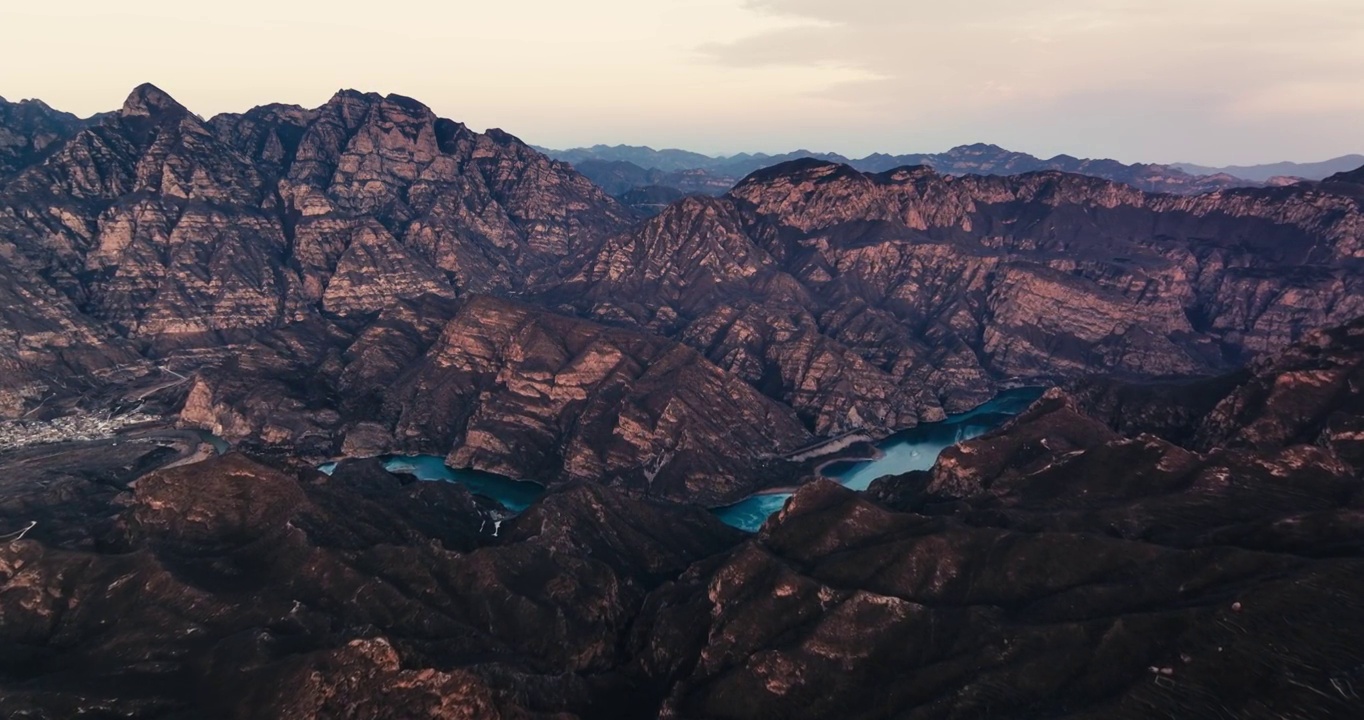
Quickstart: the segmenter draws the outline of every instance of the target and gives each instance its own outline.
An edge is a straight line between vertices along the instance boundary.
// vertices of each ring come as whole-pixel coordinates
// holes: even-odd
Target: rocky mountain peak
[[[395,105],[415,114],[433,114],[429,107],[416,99],[398,94],[390,93],[383,98],[388,104]]]
[[[188,113],[187,109],[164,91],[150,83],[144,83],[134,88],[125,101],[120,111],[120,115],[124,117],[157,117],[172,113],[177,114]]]
[[[717,198],[707,196],[691,195],[680,199],[667,207],[657,216],[649,221],[650,224],[666,223],[671,219],[675,220],[693,217],[699,214],[726,212],[730,211],[728,204]]]
[[[1012,153],[998,145],[990,143],[974,143],[956,146],[948,150],[945,154],[950,155],[972,154],[993,153]]]
[[[0,176],[5,176],[39,162],[52,150],[95,119],[83,120],[74,115],[56,110],[38,99],[25,99],[12,103],[0,96]]]
[[[861,174],[850,166],[820,159],[807,157],[783,162],[754,172],[738,183],[732,192],[737,193],[741,187],[752,185],[764,185],[782,181],[794,183],[805,181],[829,181],[844,177],[860,176]]]
[[[434,117],[435,113],[425,104],[413,98],[394,93],[382,94],[375,92],[365,92],[353,89],[341,89],[336,92],[323,107],[350,107],[383,108],[389,111],[395,111],[418,117],[428,116]]]
[[[332,104],[344,102],[355,102],[370,103],[382,101],[383,97],[377,93],[371,92],[364,92],[351,88],[343,88],[336,91],[326,104]]]

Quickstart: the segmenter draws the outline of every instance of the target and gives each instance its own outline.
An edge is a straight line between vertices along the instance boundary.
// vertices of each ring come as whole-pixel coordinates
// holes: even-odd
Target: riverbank
[[[1022,388],[1001,393],[998,397],[972,410],[935,423],[926,423],[892,435],[876,443],[868,453],[856,456],[830,457],[817,464],[809,477],[828,479],[855,490],[864,490],[879,477],[931,469],[942,451],[956,444],[982,435],[1003,425],[1032,404],[1043,392],[1043,388]],[[711,509],[715,514],[728,524],[749,531],[757,531],[770,515],[778,511],[799,486],[769,488],[728,506]]]
[[[547,491],[546,485],[530,480],[519,480],[480,471],[455,469],[446,465],[444,456],[428,455],[384,455],[377,458],[388,472],[411,475],[422,481],[450,482],[465,485],[471,492],[493,499],[509,511],[518,513],[524,510]],[[320,472],[330,475],[341,460],[334,460],[318,466]]]

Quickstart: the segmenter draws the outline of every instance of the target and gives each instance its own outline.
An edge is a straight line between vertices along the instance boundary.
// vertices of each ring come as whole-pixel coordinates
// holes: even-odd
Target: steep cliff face
[[[85,382],[92,370],[129,364],[131,350],[160,358],[216,351],[261,333],[324,315],[370,317],[395,301],[427,295],[451,297],[461,291],[522,288],[574,246],[624,228],[629,213],[568,167],[540,156],[504,132],[475,133],[404,97],[342,92],[316,111],[277,105],[203,121],[154,86],[136,88],[120,110],[86,126],[34,104],[5,105],[5,126],[26,140],[23,171],[0,181],[0,272],[21,279],[7,285],[5,332],[26,337],[4,352],[6,414],[35,405],[46,377]],[[39,327],[73,327],[66,337]]]
[[[549,496],[520,518],[496,526],[496,516],[457,484],[404,482],[372,463],[343,463],[330,479],[311,471],[296,477],[233,455],[116,481],[109,467],[86,464],[103,482],[72,472],[60,495],[40,489],[54,480],[7,473],[8,483],[27,483],[29,503],[16,515],[40,520],[29,537],[0,543],[0,635],[8,651],[0,662],[0,711],[9,716],[57,717],[115,713],[123,717],[330,718],[345,715],[400,718],[528,718],[525,704],[565,711],[604,701],[594,679],[622,663],[620,640],[648,592],[692,563],[734,545],[740,535],[703,511],[584,485]],[[8,534],[15,508],[0,504],[0,523]],[[84,502],[83,516],[65,517],[64,503]],[[73,542],[64,533],[74,526],[87,530]]]
[[[329,336],[323,331],[282,330],[269,340],[200,371],[185,400],[181,420],[232,439],[278,445],[327,457],[340,453],[366,455],[400,452],[448,455],[449,464],[554,484],[584,479],[705,504],[730,502],[774,482],[790,482],[798,468],[783,457],[812,439],[794,413],[685,346],[657,336],[560,316],[529,305],[478,295],[454,303],[429,296],[418,302],[393,305],[354,336]]]
[[[1208,713],[1253,716],[1306,712],[1324,717],[1350,717],[1357,699],[1348,689],[1364,678],[1364,653],[1331,640],[1360,635],[1358,592],[1364,522],[1364,456],[1341,429],[1355,427],[1361,411],[1344,383],[1323,378],[1353,371],[1361,357],[1358,325],[1311,338],[1256,371],[1256,379],[1228,378],[1220,388],[1235,387],[1205,421],[1230,443],[1204,434],[1198,453],[1149,434],[1123,436],[1083,411],[1066,393],[1054,389],[1003,429],[945,451],[931,471],[880,479],[861,495],[824,481],[802,488],[753,540],[718,561],[701,564],[650,598],[633,638],[642,673],[669,678],[663,714],[674,717],[959,717],[964,713],[995,717],[1141,717]]]
[[[609,240],[601,249],[569,260],[574,269],[554,295],[603,320],[635,324],[682,339],[717,364],[796,409],[817,434],[831,434],[850,429],[912,426],[922,415],[934,420],[943,414],[933,394],[923,392],[927,363],[914,361],[931,356],[950,364],[953,347],[931,349],[892,317],[851,297],[839,305],[822,297],[818,285],[793,273],[787,264],[748,236],[744,218],[730,201],[692,198],[679,202],[632,233]],[[959,409],[988,399],[979,396],[960,398]],[[918,382],[902,382],[914,369],[919,371]]]
[[[427,263],[449,274],[455,285],[475,291],[522,289],[557,258],[576,246],[625,226],[630,214],[583,177],[497,129],[481,135],[458,123],[438,117],[429,109],[410,98],[342,91],[316,111],[270,105],[239,115],[217,116],[210,122],[224,140],[273,169],[281,198],[298,219],[293,230],[311,246],[337,246],[332,255],[338,254],[346,243],[328,240],[341,217],[368,216],[378,220],[404,246]]]
[[[203,121],[154,86],[141,86],[117,112],[44,149],[43,156],[0,184],[0,275],[11,277],[0,332],[16,340],[0,349],[5,369],[0,411],[15,416],[62,392],[76,398],[117,371],[134,374],[162,362],[193,378],[163,397],[184,396],[182,420],[304,456],[422,449],[474,467],[568,479],[594,477],[712,502],[767,482],[767,461],[806,439],[853,430],[882,434],[973,407],[1005,386],[1098,373],[1143,380],[1214,373],[1363,312],[1360,186],[1349,173],[1321,183],[1191,196],[1153,195],[1110,181],[1050,172],[1007,177],[949,177],[921,167],[873,175],[820,161],[799,161],[754,173],[723,198],[684,198],[642,224],[585,178],[500,131],[474,132],[409,98],[342,91],[316,110],[275,104]],[[507,305],[473,296],[512,297],[524,305]]]
[[[15,245],[20,268],[40,274],[116,333],[175,345],[220,343],[225,334],[273,325],[304,310],[297,277],[287,266],[288,240],[275,216],[276,202],[255,165],[215,138],[202,122],[157,88],[145,86],[136,89],[119,112],[74,137],[44,162],[20,174],[4,188],[10,207],[1,222],[5,239]]]
[[[1242,190],[1191,197],[1152,194],[1094,178],[1048,173],[1008,177],[948,177],[922,167],[869,175],[842,166],[806,159],[755,173],[720,200],[683,199],[630,233],[608,240],[600,249],[570,258],[564,281],[548,298],[610,322],[626,322],[680,338],[719,364],[796,408],[817,433],[860,427],[885,431],[980,403],[1003,382],[1042,382],[1091,372],[1146,379],[1218,372],[1300,338],[1306,331],[1364,314],[1359,252],[1363,229],[1359,191],[1348,179],[1267,190]]]
[[[0,261],[0,417],[16,417],[29,412],[48,398],[100,385],[111,372],[121,369],[145,372],[147,363],[132,344],[110,333],[78,311],[72,302],[51,287],[20,272]]]
[[[1357,324],[1312,337],[1217,387],[1228,410],[1206,418],[1230,440],[1193,450],[1152,435],[1118,433],[1065,391],[1053,390],[1000,430],[946,451],[932,470],[879,479],[863,494],[821,480],[801,488],[757,534],[739,533],[701,509],[591,482],[555,488],[514,519],[455,484],[419,482],[386,472],[377,461],[344,461],[329,478],[308,468],[288,472],[233,454],[188,466],[162,467],[176,455],[153,443],[125,442],[0,457],[0,612],[0,713],[38,718],[114,712],[123,717],[327,718],[348,712],[377,717],[791,718],[986,717],[1132,718],[1200,716],[1354,718],[1364,674],[1364,534],[1364,455],[1336,429],[1357,427],[1364,415],[1351,390],[1364,349]],[[515,350],[500,340],[514,315],[518,331],[560,347],[635,347],[655,341],[494,301],[458,324],[467,341],[423,320],[457,304],[433,298],[429,307],[392,313],[365,333],[411,333],[386,361],[430,355],[416,375],[447,358],[464,368]],[[512,361],[538,397],[552,396],[550,354]]]
[[[17,176],[4,188],[7,206],[1,229],[19,269],[39,271],[91,315],[122,335],[146,338],[164,347],[213,344],[260,328],[277,327],[319,310],[340,315],[377,312],[391,299],[466,289],[519,288],[578,242],[622,228],[628,213],[583,178],[502,133],[477,134],[404,97],[342,92],[316,111],[274,105],[205,123],[155,87],[137,88],[119,112],[75,136],[42,163]]]
[[[809,435],[790,411],[686,349],[660,338],[615,331],[487,298],[466,303],[409,375],[388,395],[387,402],[402,408],[396,431],[451,447],[450,462],[519,477],[607,478],[657,494],[712,503],[735,499],[763,475],[761,458],[775,459],[809,441]]]
[[[53,149],[84,127],[88,122],[68,113],[55,110],[39,100],[24,100],[11,103],[0,96],[0,180],[40,161]]]

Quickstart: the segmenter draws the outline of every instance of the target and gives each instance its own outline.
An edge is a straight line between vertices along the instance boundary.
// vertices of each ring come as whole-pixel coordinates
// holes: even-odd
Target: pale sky
[[[0,95],[12,100],[35,97],[81,116],[116,108],[134,85],[151,81],[203,116],[273,102],[318,106],[340,87],[407,95],[477,129],[500,127],[532,143],[551,147],[627,143],[722,153],[808,149],[848,154],[930,152],[969,142],[990,142],[1043,156],[1059,153],[1137,161],[1219,164],[1319,160],[1364,149],[1364,0],[614,0],[358,1],[240,0],[224,3],[160,0],[4,0],[0,7]]]

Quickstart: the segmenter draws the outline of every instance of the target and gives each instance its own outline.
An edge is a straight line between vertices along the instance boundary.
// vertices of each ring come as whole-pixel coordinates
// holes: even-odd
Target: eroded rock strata
[[[46,154],[91,122],[52,108],[40,100],[30,99],[12,103],[0,96],[0,180],[42,160]]]
[[[827,163],[803,160],[753,174],[722,199],[685,199],[632,231],[568,261],[571,270],[550,296],[586,314],[681,338],[717,363],[791,405],[821,435],[851,428],[891,429],[968,408],[987,399],[1002,382],[1038,382],[1092,373],[1141,378],[1204,375],[1232,368],[1258,353],[1284,346],[1312,328],[1346,321],[1363,312],[1359,282],[1360,195],[1349,176],[1314,185],[1186,197],[1152,195],[1092,178],[1045,172],[1015,177],[946,177],[920,167],[870,175]]]
[[[783,455],[812,440],[855,430],[877,437],[983,403],[1002,387],[1053,382],[1095,373],[1136,381],[1220,374],[1322,327],[1360,316],[1361,186],[1358,172],[1281,188],[1238,189],[1191,196],[1149,194],[1111,181],[1050,171],[1014,176],[947,176],[919,166],[869,174],[811,159],[760,170],[721,198],[682,198],[645,223],[576,172],[500,131],[475,132],[409,98],[341,91],[319,108],[271,105],[203,120],[152,85],[143,85],[116,112],[81,124],[31,105],[25,138],[45,138],[0,184],[0,411],[10,418],[90,409],[96,398],[170,408],[178,422],[206,427],[283,458],[421,452],[448,456],[454,463],[554,482],[591,479],[704,502],[721,502],[763,485],[793,481],[801,470],[780,466]]]
[[[1318,334],[1213,387],[1214,407],[1182,445],[1150,433],[1124,434],[1113,426],[1181,416],[1163,404],[1208,403],[1206,395],[1172,393],[1095,418],[1084,409],[1106,395],[1053,390],[1000,430],[946,451],[931,471],[880,479],[864,494],[821,481],[805,486],[754,536],[725,527],[704,510],[594,483],[572,483],[551,491],[516,518],[458,486],[390,475],[375,461],[343,461],[331,476],[234,454],[175,468],[163,440],[67,447],[56,464],[36,450],[1,458],[0,549],[0,710],[9,715],[48,718],[106,714],[135,718],[223,717],[602,718],[913,717],[1355,717],[1364,680],[1364,460],[1348,431],[1364,418],[1351,375],[1364,359],[1364,326],[1357,323]]]

